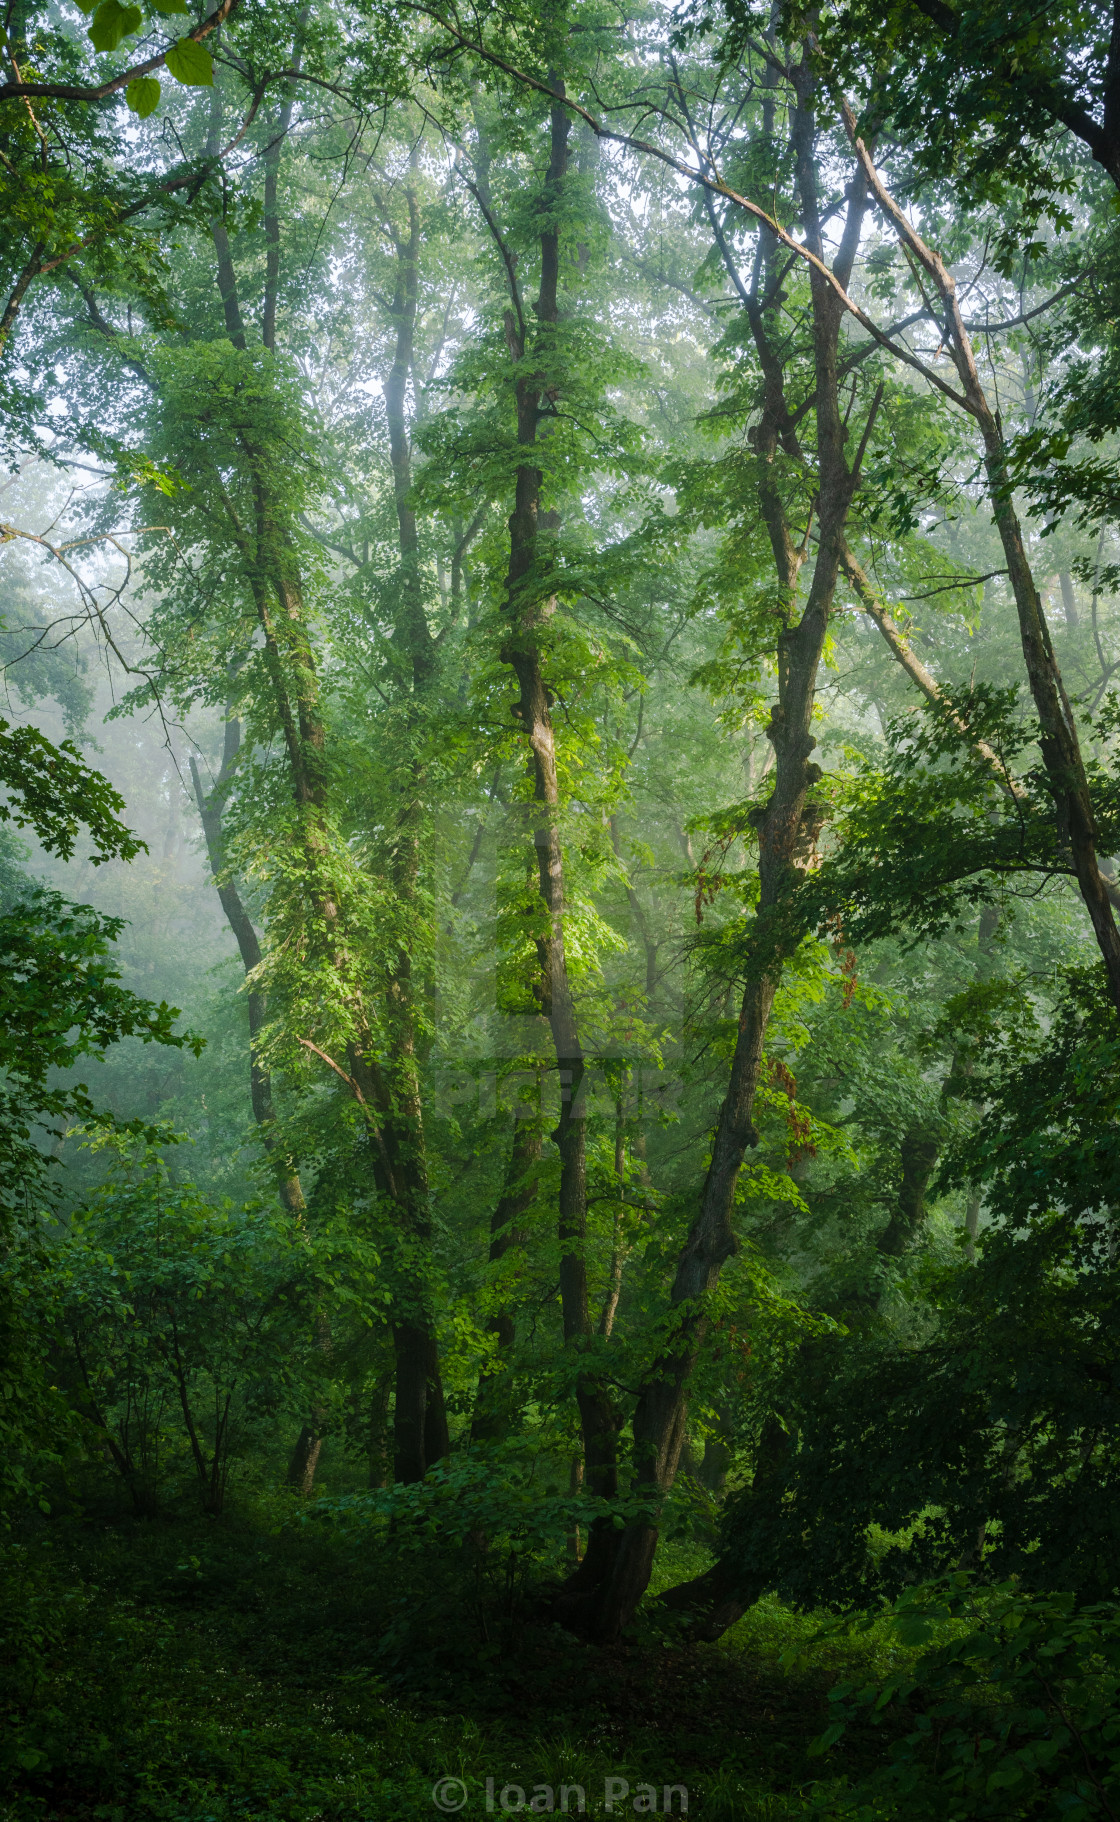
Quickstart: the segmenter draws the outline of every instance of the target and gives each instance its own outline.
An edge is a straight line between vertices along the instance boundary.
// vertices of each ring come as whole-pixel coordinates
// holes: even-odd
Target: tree
[[[86,1057],[102,1058],[111,1045],[127,1037],[200,1051],[203,1039],[174,1031],[178,1009],[145,1001],[122,986],[110,946],[122,927],[121,920],[101,917],[88,906],[70,904],[57,893],[37,889],[17,873],[8,875],[0,924],[4,964],[0,1001],[0,1062],[6,1077],[0,1100],[0,1144],[4,1161],[2,1207],[5,1226],[26,1213],[45,1189],[47,1166],[41,1135],[56,1122],[102,1119],[84,1082],[60,1083],[56,1072],[70,1072]],[[11,796],[0,817],[33,831],[47,851],[70,859],[84,824],[92,839],[94,865],[134,856],[142,845],[118,818],[125,802],[102,775],[87,767],[69,741],[58,748],[32,727],[16,727],[0,723],[0,779]]]

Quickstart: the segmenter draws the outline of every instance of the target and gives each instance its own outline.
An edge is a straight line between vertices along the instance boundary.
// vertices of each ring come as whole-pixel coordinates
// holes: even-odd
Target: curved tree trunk
[[[1080,892],[1087,909],[1104,966],[1112,1002],[1120,1012],[1120,938],[1108,883],[1097,854],[1095,817],[1074,714],[1063,683],[1014,502],[1012,474],[1000,415],[992,407],[981,381],[972,345],[960,310],[955,281],[938,254],[918,234],[885,185],[863,141],[856,135],[854,115],[846,103],[843,116],[860,166],[882,212],[937,289],[945,313],[946,337],[962,390],[956,401],[970,414],[979,429],[989,495],[1016,606],[1025,668],[1039,723],[1039,744],[1061,839],[1069,851]]]
[[[670,1295],[672,1322],[669,1340],[642,1384],[633,1422],[635,1481],[648,1498],[649,1517],[618,1529],[601,1521],[594,1529],[586,1559],[568,1585],[562,1611],[570,1623],[598,1638],[612,1639],[629,1621],[648,1585],[657,1544],[659,1501],[675,1477],[686,1429],[688,1384],[705,1336],[707,1301],[737,1243],[732,1220],[736,1190],[746,1149],[758,1141],[751,1116],[762,1067],[765,1036],[783,965],[782,947],[769,936],[774,915],[812,853],[822,817],[811,796],[820,773],[810,757],[816,742],[811,728],[816,683],[843,554],[846,521],[879,395],[851,465],[846,458],[837,369],[842,305],[824,276],[810,268],[819,489],[815,508],[819,526],[816,563],[805,606],[798,614],[796,589],[808,539],[794,538],[773,466],[781,451],[798,456],[774,322],[776,245],[764,232],[751,286],[740,279],[713,209],[712,227],[750,321],[762,375],[761,417],[750,436],[759,460],[759,500],[785,608],[777,645],[778,696],[768,730],[775,757],[773,791],[758,814],[760,895],[755,927],[760,961],[744,989],[728,1090],[719,1115],[701,1201],[679,1259]],[[807,54],[794,73],[798,104],[792,112],[792,134],[807,243],[821,259],[825,250],[818,208],[811,68]],[[866,188],[858,181],[848,192],[846,222],[833,269],[845,283],[854,261],[866,208]]]
[[[213,791],[205,793],[196,759],[191,755],[190,766],[211,871],[222,907],[238,947],[245,973],[250,982],[248,997],[250,1048],[250,1097],[260,1138],[276,1174],[277,1188],[285,1207],[301,1221],[305,1211],[305,1201],[296,1164],[278,1140],[270,1073],[260,1060],[257,1047],[267,1014],[265,994],[251,982],[262,958],[259,940],[227,864],[222,823],[223,803],[230,786],[240,743],[240,723],[227,711],[221,767]]]

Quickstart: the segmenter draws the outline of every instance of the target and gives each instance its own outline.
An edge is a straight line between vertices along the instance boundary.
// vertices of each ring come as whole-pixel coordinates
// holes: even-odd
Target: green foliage
[[[842,1683],[829,1694],[837,1718],[813,1746],[825,1754],[841,1740],[848,1727],[905,1715],[905,1730],[890,1745],[889,1764],[844,1800],[827,1802],[827,1815],[872,1817],[880,1802],[903,1804],[913,1818],[1083,1817],[1112,1815],[1120,1785],[1120,1612],[1115,1605],[1079,1606],[1071,1595],[1024,1594],[1011,1582],[979,1590],[965,1573],[906,1592],[887,1614],[904,1646],[928,1646],[903,1673],[866,1684]]]
[[[1014,442],[1015,478],[1029,490],[1051,525],[1063,514],[1093,534],[1114,515],[1116,502],[1115,460],[1111,454],[1118,424],[1113,397],[1119,352],[1115,330],[1116,300],[1120,283],[1120,245],[1114,220],[1106,219],[1088,238],[1079,258],[1068,252],[1062,262],[1072,288],[1068,317],[1047,327],[1047,353],[1054,366],[1049,412],[1040,423],[1024,427]],[[1099,590],[1101,565],[1101,550],[1086,580]],[[1083,269],[1092,275],[1089,284],[1080,281]]]
[[[1068,163],[1054,142],[1061,124],[1070,124],[1072,94],[1080,90],[1080,73],[1086,64],[1104,66],[1109,26],[1104,7],[1066,5],[1043,26],[1029,7],[980,4],[964,13],[949,5],[933,11],[911,1],[871,10],[858,2],[832,7],[820,22],[820,40],[826,61],[846,85],[855,85],[863,104],[865,124],[890,125],[903,142],[914,169],[912,184],[952,176],[968,200],[1024,196],[1035,217],[1072,186]],[[1004,254],[1015,244],[1009,235]]]
[[[89,27],[88,35],[96,51],[105,52],[115,50],[123,38],[138,31],[143,21],[143,14],[139,6],[121,6],[118,0],[100,0]]]
[[[124,800],[103,775],[87,766],[71,741],[57,746],[32,726],[14,727],[0,720],[0,780],[14,800],[13,805],[0,805],[0,820],[13,821],[18,828],[33,828],[43,847],[67,860],[72,857],[80,825],[87,825],[96,847],[89,860],[95,867],[115,858],[130,860],[146,846],[119,819],[118,812],[125,808]]]
[[[213,64],[208,48],[190,38],[182,37],[168,52],[166,58],[166,69],[177,81],[185,86],[213,86]]]
[[[114,1157],[106,1182],[53,1244],[37,1275],[42,1321],[55,1332],[56,1357],[65,1361],[68,1390],[86,1426],[90,1447],[107,1447],[140,1513],[156,1510],[164,1486],[185,1474],[194,1479],[204,1510],[221,1511],[231,1468],[244,1456],[259,1428],[291,1408],[303,1358],[313,1345],[311,1311],[315,1288],[315,1256],[290,1221],[263,1207],[212,1206],[189,1182],[172,1182],[161,1152],[113,1137],[94,1142]]]
[[[973,1176],[989,1184],[993,1208],[1011,1231],[1020,1231],[1058,1209],[1074,1244],[1084,1251],[1085,1263],[1104,1261],[1105,1232],[1088,1217],[1095,1210],[1110,1211],[1117,1166],[1114,1110],[1120,1102],[1120,1043],[1107,1012],[1099,973],[1093,968],[1068,966],[1059,978],[1049,1029],[1032,1040],[1013,1020],[1002,1020],[989,1039],[974,1091],[984,1110],[975,1127],[946,1160],[945,1177],[950,1182]]]
[[[743,1584],[770,1586],[801,1604],[868,1604],[878,1590],[893,1596],[907,1583],[973,1559],[982,1574],[1038,1591],[1062,1587],[1089,1601],[1114,1597],[1120,1437],[1113,1410],[1120,1373],[1116,1319],[1118,1288],[1108,1187],[1115,1182],[1115,1041],[1102,1019],[1098,983],[1074,977],[1046,1035],[997,1027],[967,1077],[967,1092],[985,1107],[980,1120],[949,1146],[941,1182],[980,1181],[987,1193],[989,1221],[976,1264],[918,1265],[908,1289],[928,1311],[924,1334],[892,1333],[861,1318],[852,1335],[820,1338],[769,1389],[787,1439],[769,1476],[729,1502],[724,1550]]]
[[[46,1163],[33,1129],[57,1120],[97,1120],[98,1114],[85,1083],[61,1084],[55,1072],[72,1070],[82,1058],[102,1058],[109,1046],[127,1037],[200,1052],[204,1039],[173,1030],[179,1009],[143,1000],[122,985],[109,946],[122,929],[121,920],[101,918],[87,907],[70,905],[56,894],[38,890],[0,913],[0,1063],[6,1074],[0,1093],[0,1151],[4,1164],[3,1209],[8,1216],[26,1206],[28,1197],[41,1192]]]
[[[161,89],[158,80],[151,78],[136,78],[129,82],[126,91],[126,98],[129,108],[141,119],[147,118],[159,104]]]
[[[1115,1221],[1118,1051],[1055,780],[1024,693],[1023,645],[972,416],[955,411],[937,300],[862,187],[837,98],[847,91],[895,192],[954,273],[988,390],[1033,506],[1023,540],[1083,747],[1098,856],[1116,851],[1115,224],[1079,151],[1055,140],[1056,97],[1092,110],[1107,57],[1105,14],[838,4],[809,20],[747,6],[623,18],[592,0],[478,16],[241,3],[215,33],[189,34],[185,0],[88,4],[89,26],[15,7],[8,47],[37,92],[0,98],[5,437],[4,674],[40,729],[2,724],[0,1146],[11,1235],[0,1261],[0,1468],[11,1511],[4,1697],[12,1821],[86,1812],[171,1818],[429,1816],[438,1775],[532,1783],[655,1762],[710,1817],[1094,1812],[1059,1714],[1029,1684],[1046,1652],[1103,1765],[1113,1619],[1071,1604],[1115,1599],[1118,1496]],[[752,1606],[737,1647],[681,1644],[688,1613],[649,1601],[617,1650],[562,1634],[620,1533],[639,1558],[657,1532],[656,1587],[713,1583]],[[826,1728],[820,1675],[784,1686],[758,1665],[812,1629],[818,1606],[871,1614],[867,1636],[829,1632],[824,1657],[847,1684],[824,1785],[804,1743]],[[713,170],[831,261],[850,216],[848,290],[895,345],[869,338],[791,246],[686,171]],[[942,1630],[919,1669],[881,1604],[966,1560],[975,1580],[908,1601]],[[688,1395],[660,1458],[675,1484],[650,1488],[643,1422],[680,1377]],[[90,707],[105,718],[97,773],[79,755]],[[515,672],[531,656],[536,722],[527,740]],[[668,156],[595,136],[580,108]],[[34,882],[13,830],[38,835]]]
[[[1000,883],[1020,875],[1045,881],[1073,873],[1073,862],[1054,813],[1053,792],[1041,767],[1030,763],[1038,732],[1020,714],[1017,688],[998,691],[978,683],[967,696],[948,693],[887,725],[887,751],[880,765],[863,764],[845,781],[837,780],[836,850],[790,900],[784,915],[793,929],[834,927],[851,943],[867,943],[902,929],[915,944],[960,928],[976,907],[1000,899]],[[1107,761],[1090,770],[1103,850],[1120,843],[1116,774]],[[766,933],[759,938],[759,956],[766,957]],[[770,941],[781,940],[777,920]]]

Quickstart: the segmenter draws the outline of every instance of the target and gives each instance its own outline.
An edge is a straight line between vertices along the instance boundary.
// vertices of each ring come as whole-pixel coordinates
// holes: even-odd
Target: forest
[[[877,0],[218,0],[5,0],[0,71],[0,1822],[422,1822],[450,1814],[686,1814],[715,1822],[1120,1818],[1120,0]]]

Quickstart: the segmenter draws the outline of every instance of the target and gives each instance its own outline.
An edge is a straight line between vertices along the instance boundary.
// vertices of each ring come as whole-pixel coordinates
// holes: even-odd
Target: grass
[[[440,1779],[462,1779],[470,1822],[516,1801],[517,1787],[544,1809],[546,1787],[583,1786],[589,1815],[649,1813],[663,1813],[665,1785],[685,1785],[689,1814],[713,1822],[803,1816],[822,1769],[806,1748],[827,1722],[827,1690],[840,1674],[878,1674],[898,1651],[877,1635],[831,1646],[793,1675],[781,1668],[780,1654],[811,1639],[813,1620],[764,1601],[718,1646],[688,1647],[647,1627],[611,1651],[587,1647],[533,1614],[530,1588],[506,1598],[502,1566],[403,1556],[384,1541],[303,1522],[293,1506],[264,1503],[218,1523],[46,1521],[7,1552],[7,1633],[0,1684],[7,1712],[7,1777],[1,1822],[232,1822],[261,1817],[273,1822],[431,1822],[441,1814],[432,1792]],[[880,1731],[849,1742],[830,1776],[857,1773],[884,1749]],[[607,1779],[631,1786],[612,1811],[604,1806]]]

